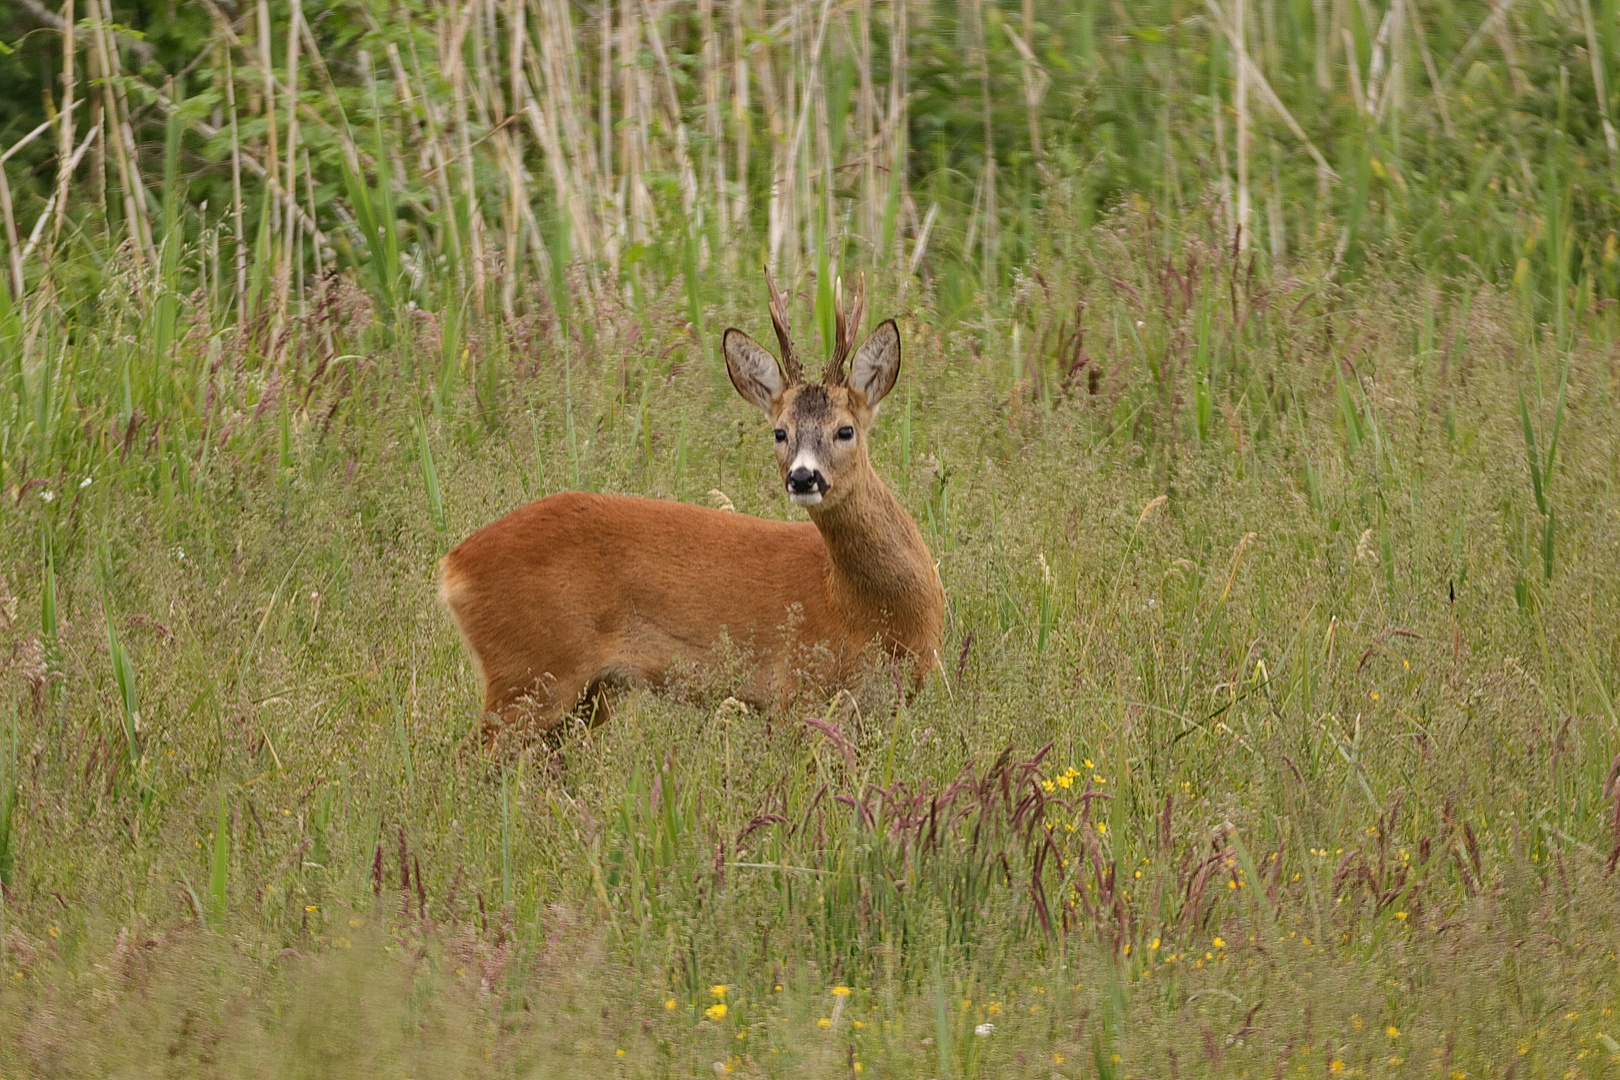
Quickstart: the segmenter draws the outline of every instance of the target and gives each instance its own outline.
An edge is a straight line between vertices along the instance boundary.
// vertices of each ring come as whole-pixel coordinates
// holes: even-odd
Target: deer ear
[[[728,329],[723,336],[722,347],[729,377],[734,387],[744,399],[769,415],[772,401],[782,392],[784,384],[780,368],[774,356],[743,332],[736,329]]]
[[[901,360],[900,339],[896,323],[891,318],[880,325],[857,351],[851,363],[849,385],[862,394],[868,405],[874,408],[892,389],[897,379]]]

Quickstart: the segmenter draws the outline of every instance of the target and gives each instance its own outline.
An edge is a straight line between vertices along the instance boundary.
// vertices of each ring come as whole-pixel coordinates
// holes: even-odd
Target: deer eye
[[[787,439],[787,434],[785,430],[780,428],[774,429],[774,438],[776,443],[785,443]]]
[[[852,440],[855,435],[853,427],[847,425],[839,428],[836,434],[838,439],[842,441]]]

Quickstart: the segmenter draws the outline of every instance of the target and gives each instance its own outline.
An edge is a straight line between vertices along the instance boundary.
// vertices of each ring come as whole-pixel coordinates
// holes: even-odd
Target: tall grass
[[[465,654],[432,600],[431,568],[446,542],[559,479],[645,495],[718,490],[742,512],[783,515],[768,452],[693,343],[683,288],[651,294],[640,312],[571,275],[572,310],[592,313],[593,350],[563,323],[469,316],[458,333],[470,363],[506,372],[493,387],[441,363],[443,322],[413,315],[384,328],[371,291],[336,279],[308,335],[331,343],[327,362],[272,372],[193,329],[232,304],[181,306],[178,338],[202,351],[199,414],[130,415],[75,388],[52,438],[77,469],[12,487],[6,563],[19,614],[5,625],[17,722],[4,1000],[6,1072],[97,1071],[113,1044],[198,1061],[210,1037],[235,1061],[298,1062],[345,1020],[350,984],[407,1033],[375,1039],[382,1061],[487,1060],[484,1071],[659,1070],[784,1072],[808,1068],[969,1077],[1036,1067],[1134,1076],[1155,1069],[1210,1075],[1283,1063],[1395,1073],[1436,1060],[1470,1074],[1518,1058],[1523,1076],[1565,1072],[1608,1031],[1615,730],[1608,532],[1613,460],[1606,310],[1580,314],[1539,397],[1531,360],[1550,348],[1513,287],[1437,290],[1412,266],[1376,266],[1347,286],[1329,260],[1253,277],[1212,206],[1195,227],[1129,209],[1080,234],[1055,210],[1049,232],[1082,239],[1036,261],[993,314],[1019,330],[1020,358],[983,350],[982,329],[919,305],[907,319],[907,401],[874,428],[874,459],[927,529],[951,600],[941,673],[908,705],[817,703],[767,717],[738,711],[722,671],[620,701],[605,728],[570,730],[559,762],[482,756]],[[102,354],[140,365],[143,346],[107,336],[61,350],[53,379],[88,388]],[[105,1021],[109,1039],[70,1039],[51,1017],[133,998],[153,1003]],[[185,1020],[196,965],[222,974],[202,998],[242,993],[258,1007]],[[729,283],[706,298],[709,325],[760,317],[728,301]],[[1557,573],[1542,574],[1538,522],[1558,519]],[[894,271],[878,275],[879,307],[915,287]],[[1311,1009],[1265,1019],[1278,986]],[[20,380],[8,416],[39,416]]]
[[[1020,18],[993,5],[736,3],[719,19],[710,5],[580,9],[548,1],[444,7],[387,17],[358,6],[268,2],[236,11],[189,9],[154,48],[123,29],[145,15],[95,4],[91,31],[48,50],[61,19],[42,7],[10,16],[19,32],[33,24],[0,78],[27,91],[0,105],[0,140],[8,144],[7,206],[19,238],[49,231],[52,243],[15,251],[7,305],[23,313],[77,309],[110,279],[125,239],[157,276],[152,344],[162,350],[179,279],[202,285],[262,354],[273,358],[314,296],[325,268],[358,269],[384,312],[405,303],[436,310],[470,291],[473,307],[513,316],[542,300],[517,286],[522,271],[551,279],[551,307],[576,261],[596,287],[685,281],[686,315],[703,341],[702,275],[761,262],[816,278],[816,326],[827,319],[827,269],[843,257],[884,265],[906,250],[952,314],[1010,282],[1041,247],[1040,217],[1058,188],[1081,207],[1080,225],[1127,191],[1145,194],[1173,218],[1216,191],[1226,229],[1264,261],[1330,256],[1349,275],[1391,240],[1416,239],[1404,253],[1437,274],[1475,274],[1521,286],[1558,336],[1572,313],[1617,290],[1612,232],[1614,18],[1587,5],[1394,5],[1260,3],[1028,4]],[[52,88],[66,106],[77,92],[101,126],[52,123],[32,102],[72,55],[93,74],[86,83]],[[180,246],[207,238],[212,267],[180,266]]]
[[[0,78],[43,77],[56,115],[4,162],[8,283],[0,331],[0,1072],[9,1075],[167,1074],[1136,1076],[1245,1074],[1597,1076],[1612,1067],[1620,740],[1615,711],[1616,307],[1611,11],[1599,5],[1031,4],[502,5],[388,9],[273,3],[177,11],[205,40],[150,33],[119,5],[79,0],[69,82],[25,40]],[[761,264],[786,282],[805,350],[826,349],[835,278],[862,271],[905,329],[905,391],[873,427],[872,457],[924,530],[949,595],[946,655],[918,697],[897,703],[879,671],[860,694],[757,715],[738,706],[727,666],[615,700],[611,724],[568,726],[556,757],[481,749],[474,672],[433,596],[432,567],[449,542],[523,501],[562,487],[711,500],[747,513],[789,517],[763,433],[735,400],[711,345],[719,327],[762,324]]]

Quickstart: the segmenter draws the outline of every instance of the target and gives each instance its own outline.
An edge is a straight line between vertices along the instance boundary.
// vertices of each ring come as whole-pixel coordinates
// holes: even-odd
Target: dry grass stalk
[[[784,108],[779,98],[779,88],[770,50],[761,48],[758,57],[759,82],[762,94],[762,104],[772,155],[766,226],[767,246],[772,264],[780,265],[776,256],[780,250],[784,211],[784,197],[783,186],[789,179],[784,173],[785,158],[783,140],[786,125]],[[761,0],[761,14],[763,22],[764,4]]]
[[[1487,39],[1494,37],[1508,64],[1515,94],[1523,94],[1528,84],[1517,64],[1510,30],[1507,24],[1508,15],[1515,0],[1493,0],[1490,12],[1448,66],[1442,83],[1448,85],[1462,72],[1466,71],[1474,55]]]
[[[598,193],[605,219],[607,207],[611,204],[611,192],[613,188],[613,152],[612,145],[613,115],[612,82],[613,66],[613,0],[600,0],[598,19],[598,136],[600,143],[598,167],[601,184]]]
[[[15,220],[11,191],[4,164],[4,157],[0,157],[0,221],[3,221],[11,268],[9,285],[14,303],[22,303],[26,300],[25,283],[19,240]]]
[[[705,124],[707,139],[705,172],[710,183],[716,217],[716,235],[722,251],[729,251],[729,201],[726,197],[726,172],[724,138],[720,106],[720,82],[722,71],[720,40],[715,30],[713,0],[698,0]]]
[[[892,176],[898,176],[901,203],[910,209],[913,223],[917,223],[916,215],[906,183],[906,160],[909,117],[907,90],[908,84],[909,18],[907,0],[890,0],[891,30],[889,101],[886,120],[889,148],[888,158]],[[896,228],[894,239],[897,254],[903,244],[900,228]],[[917,251],[925,250],[925,244],[919,243]]]
[[[279,145],[276,106],[276,86],[273,63],[273,34],[268,0],[257,0],[259,63],[263,82],[263,106],[266,124],[266,179],[269,184],[277,186],[280,197],[272,203],[268,229],[273,245],[279,230],[279,208],[285,201],[284,193],[279,190]]]
[[[858,100],[858,122],[861,176],[862,233],[869,244],[875,242],[879,231],[879,205],[875,141],[877,110],[872,69],[871,22],[871,0],[858,0],[856,8],[855,55],[859,85]]]
[[[1314,75],[1317,89],[1325,93],[1332,93],[1331,48],[1331,20],[1329,14],[1329,0],[1312,0],[1312,6],[1314,38]]]
[[[73,0],[64,0],[62,12],[62,102],[59,114],[58,165],[55,202],[57,209],[52,225],[51,248],[55,246],[66,210],[73,169],[72,165],[75,143],[74,118],[76,83],[76,20]]]
[[[781,222],[784,227],[780,234],[772,236],[771,261],[779,264],[780,247],[788,232],[786,226],[791,225],[793,234],[813,228],[814,215],[811,210],[810,175],[808,160],[811,150],[806,138],[811,114],[819,102],[824,104],[822,94],[814,92],[822,86],[821,61],[833,0],[823,0],[813,44],[802,78],[790,78],[788,84],[790,114],[794,111],[793,96],[801,85],[804,89],[803,101],[798,104],[791,137],[784,151],[782,159],[786,169],[783,185],[792,193],[793,220]],[[814,238],[805,236],[803,250],[814,250]],[[795,0],[795,32],[799,24],[797,16],[800,4]]]
[[[1420,53],[1442,121],[1442,127],[1448,137],[1456,138],[1456,132],[1452,122],[1447,102],[1444,84],[1434,60],[1427,42],[1421,11],[1414,6],[1411,12],[1411,25],[1419,47]],[[1599,98],[1602,103],[1605,116],[1607,116],[1607,105],[1601,94],[1601,83],[1599,83],[1600,91]]]
[[[730,8],[733,57],[731,88],[733,143],[736,156],[731,216],[740,234],[746,235],[749,224],[749,158],[751,141],[749,52],[745,45],[747,0],[731,0]]]
[[[1620,143],[1611,116],[1607,95],[1604,60],[1591,8],[1591,0],[1580,0],[1580,7],[1597,102],[1602,120],[1605,143],[1609,152],[1612,165],[1620,176]],[[1436,86],[1436,95],[1442,107],[1442,115],[1446,116],[1444,109],[1444,96]],[[1421,20],[1414,11],[1413,25],[1421,28]],[[1446,120],[1447,132],[1451,134],[1450,121],[1447,115]],[[1427,46],[1424,59],[1428,62]]]
[[[20,254],[20,259],[25,264],[44,234],[47,223],[55,222],[59,224],[65,210],[64,203],[60,200],[61,190],[56,190],[48,199],[35,224]],[[99,128],[92,128],[87,134],[84,141],[69,153],[63,167],[70,173],[77,168],[86,153],[99,135]],[[46,262],[48,268],[50,263],[47,257]]]
[[[300,36],[298,31],[301,20],[301,0],[290,0],[286,47],[286,96],[288,107],[284,195],[285,205],[283,224],[287,231],[280,253],[281,258],[276,281],[276,304],[271,341],[277,343],[281,340],[280,327],[286,318],[295,252],[300,234],[297,210],[297,155],[299,140],[298,92],[300,59],[299,54]]]
[[[981,84],[981,106],[983,113],[983,210],[982,287],[988,292],[993,289],[997,274],[999,213],[997,202],[997,172],[992,105],[992,82],[982,0],[973,0],[974,13],[970,23],[972,39],[970,63],[977,59]]]
[[[1212,87],[1212,117],[1222,214],[1228,230],[1234,228],[1236,220],[1233,196],[1233,186],[1228,157],[1224,108],[1218,89]]]
[[[558,192],[557,209],[568,217],[572,239],[577,243],[580,256],[588,263],[595,260],[600,249],[599,228],[593,209],[602,206],[598,180],[599,172],[594,140],[590,136],[577,104],[589,98],[579,69],[573,22],[566,7],[555,0],[531,0],[537,27],[538,63],[543,63],[543,74],[536,74],[536,86],[544,89],[546,118],[551,136],[563,157],[553,167],[553,175],[563,177]]]
[[[1235,35],[1234,48],[1239,57],[1234,88],[1234,109],[1236,121],[1236,151],[1237,181],[1236,204],[1236,238],[1239,251],[1247,250],[1250,240],[1250,225],[1249,155],[1250,125],[1248,101],[1249,66],[1240,59],[1246,54],[1247,26],[1246,0],[1234,0],[1234,9],[1229,24]]]
[[[471,270],[471,288],[475,306],[482,315],[487,283],[484,243],[484,227],[472,155],[472,138],[469,114],[470,99],[465,51],[475,0],[468,0],[466,7],[448,6],[440,21],[439,58],[441,71],[446,72],[452,89],[456,146],[456,163],[468,228],[466,258]]]
[[[1247,71],[1247,83],[1278,116],[1312,157],[1322,175],[1336,179],[1337,174],[1283,103],[1243,46],[1242,37],[1225,17],[1225,13],[1215,0],[1205,0],[1207,8],[1214,18],[1215,25],[1223,30],[1233,45],[1240,66]],[[1353,63],[1349,65],[1352,81],[1355,82],[1355,68]]]
[[[91,0],[91,32],[96,42],[100,70],[105,73],[112,88],[108,129],[116,149],[116,160],[122,186],[126,228],[138,252],[149,266],[156,266],[156,259],[146,207],[146,193],[139,169],[135,140],[128,119],[128,106],[119,81],[120,65],[109,27],[112,21],[109,3],[105,0]]]
[[[242,156],[235,88],[235,76],[231,47],[223,48],[225,72],[224,80],[228,110],[231,150],[232,186],[232,213],[234,229],[236,295],[238,325],[245,325],[247,320],[247,284],[248,270],[244,199],[242,191]],[[229,30],[222,13],[212,8],[217,24]]]
[[[497,141],[498,159],[507,186],[507,196],[503,208],[505,239],[506,244],[502,268],[501,297],[503,315],[509,319],[515,317],[515,302],[521,254],[523,204],[529,200],[518,132],[507,128],[507,116],[502,108],[494,134]],[[509,0],[507,7],[508,68],[511,104],[515,108],[521,108],[524,58],[528,35],[521,0]],[[492,10],[498,0],[489,0]]]
[[[690,228],[697,219],[697,181],[689,150],[689,137],[668,54],[660,27],[662,4],[656,10],[652,5],[654,0],[641,0],[649,44],[659,67],[664,95],[665,123],[674,136],[673,147],[683,209]]]
[[[1034,0],[1023,0],[1022,36],[1013,31],[1010,23],[1003,23],[1003,29],[1019,54],[1022,62],[1021,70],[1032,154],[1038,160],[1044,156],[1040,119],[1040,107],[1051,78],[1034,54]]]

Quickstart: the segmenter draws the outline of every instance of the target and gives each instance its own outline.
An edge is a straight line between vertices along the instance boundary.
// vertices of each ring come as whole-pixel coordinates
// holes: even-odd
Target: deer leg
[[[585,721],[588,727],[593,729],[606,723],[611,719],[612,709],[609,697],[611,688],[602,681],[596,681],[589,686],[577,711]]]
[[[523,683],[499,677],[487,678],[482,735],[486,749],[495,750],[500,743],[513,740],[524,741],[536,735],[546,735],[555,730],[579,700],[582,688],[576,680],[570,680],[573,686],[564,686],[548,673],[544,678],[532,678]]]

